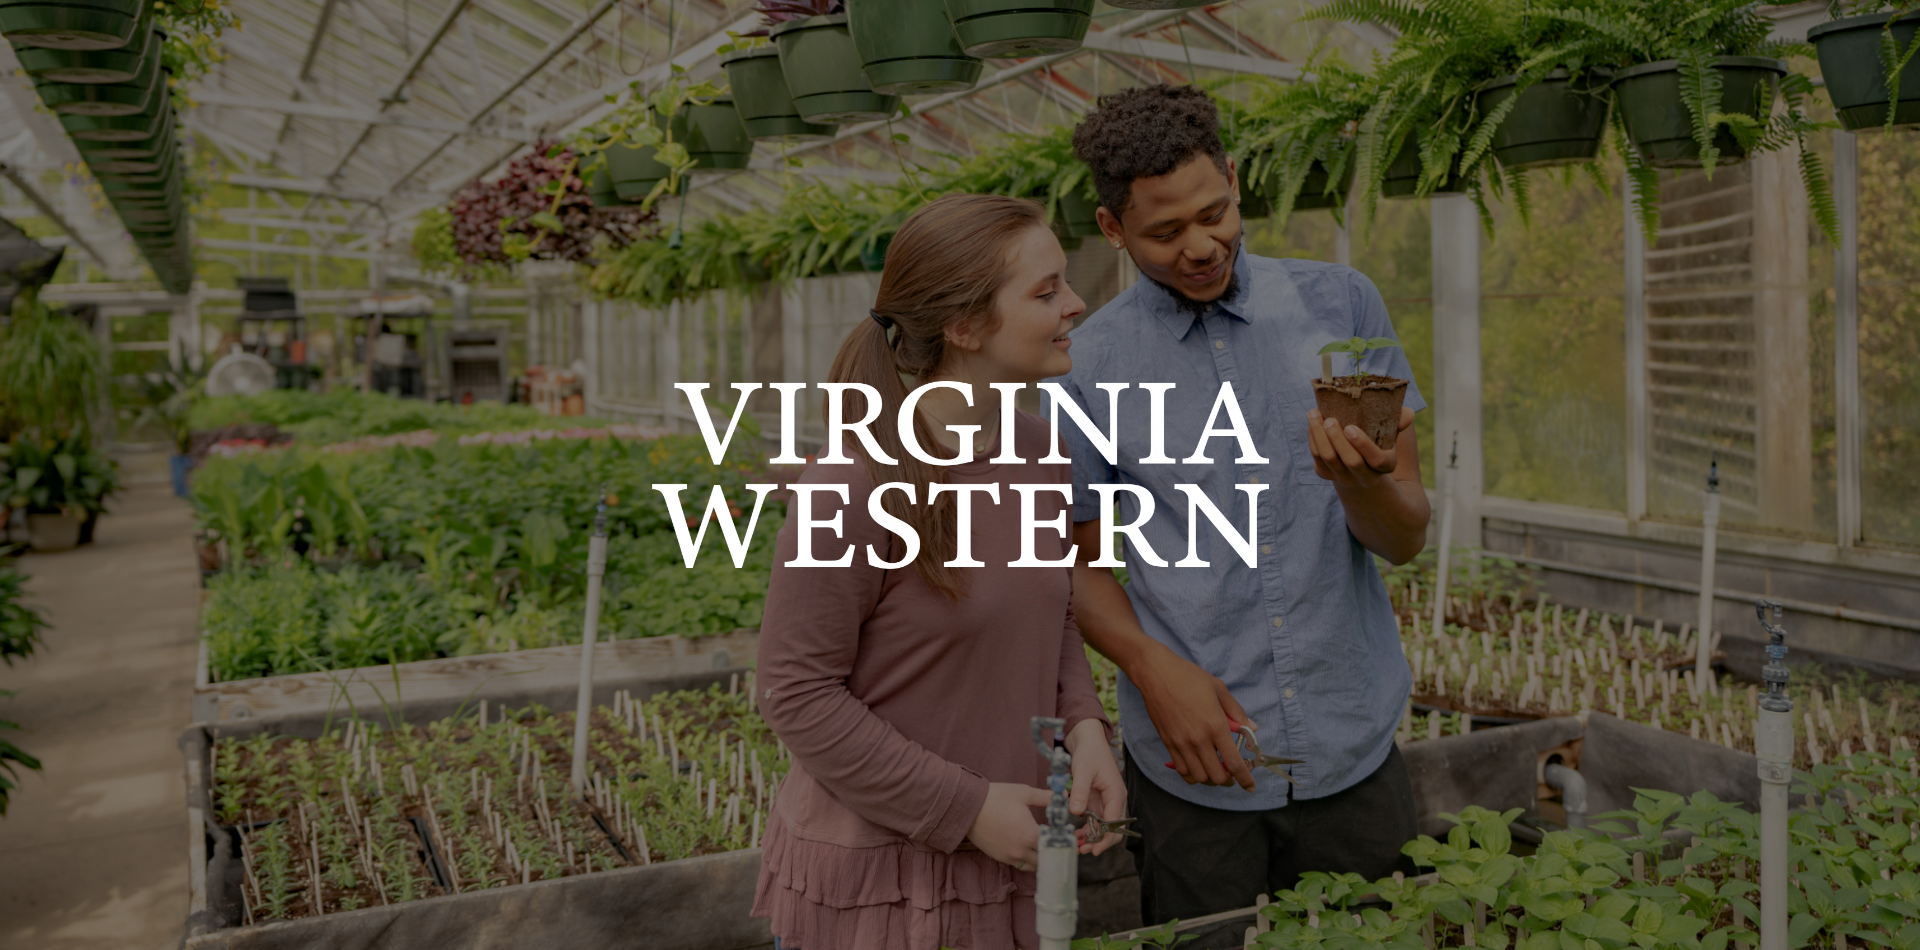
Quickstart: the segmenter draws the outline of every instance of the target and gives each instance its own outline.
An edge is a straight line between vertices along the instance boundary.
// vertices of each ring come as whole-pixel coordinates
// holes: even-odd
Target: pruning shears
[[[1263,753],[1251,727],[1228,720],[1234,728],[1235,742],[1242,755],[1254,768],[1265,767],[1284,778],[1297,788],[1299,784],[1280,766],[1304,763],[1303,759],[1279,757]]]
[[[1085,841],[1090,844],[1100,841],[1109,833],[1124,837],[1142,837],[1130,827],[1136,819],[1132,817],[1105,821],[1096,814],[1089,812],[1074,823],[1077,828],[1085,829]]]

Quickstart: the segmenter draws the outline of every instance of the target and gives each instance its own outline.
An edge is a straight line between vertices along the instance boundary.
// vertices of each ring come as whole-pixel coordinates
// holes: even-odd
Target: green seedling
[[[1322,380],[1332,380],[1331,355],[1335,353],[1346,353],[1352,358],[1354,370],[1352,377],[1363,378],[1369,375],[1360,365],[1361,360],[1368,351],[1387,348],[1398,348],[1399,344],[1394,339],[1384,337],[1364,338],[1356,336],[1348,339],[1328,343],[1318,352],[1322,359]]]

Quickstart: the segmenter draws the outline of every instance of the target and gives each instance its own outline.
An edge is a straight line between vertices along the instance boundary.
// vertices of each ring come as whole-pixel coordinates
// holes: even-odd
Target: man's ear
[[[1096,219],[1099,227],[1104,237],[1112,248],[1122,248],[1125,244],[1125,236],[1118,216],[1103,205],[1096,209]]]
[[[1237,175],[1237,165],[1231,156],[1227,156],[1227,175],[1230,192],[1233,196],[1233,202],[1237,205],[1240,200],[1240,190]]]

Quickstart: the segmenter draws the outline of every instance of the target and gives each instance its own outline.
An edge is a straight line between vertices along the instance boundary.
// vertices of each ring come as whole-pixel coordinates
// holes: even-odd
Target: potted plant
[[[943,0],[855,0],[848,8],[849,26],[866,75],[874,91],[894,95],[936,94],[970,89],[977,81],[983,66],[981,60],[967,55],[960,45]]]
[[[684,136],[685,146],[696,170],[707,169],[746,169],[755,145],[746,131],[734,100],[729,96],[720,96],[705,102],[688,102],[682,106],[677,127]]]
[[[719,48],[720,63],[727,73],[732,94],[747,134],[755,140],[797,140],[831,138],[838,130],[833,124],[807,122],[796,108],[778,57],[778,49],[762,36],[742,36]]]
[[[1920,68],[1912,68],[1920,26],[1920,5],[1910,0],[1871,0],[1850,4],[1855,15],[1841,17],[1841,5],[1837,0],[1829,4],[1833,20],[1809,29],[1808,40],[1817,51],[1825,86],[1842,125],[1850,130],[1920,126]]]
[[[10,479],[6,486],[9,507],[26,510],[31,544],[36,551],[53,552],[68,550],[81,543],[83,526],[103,511],[105,498],[118,487],[113,462],[81,438],[43,439],[22,435],[6,444]]]
[[[596,208],[580,171],[581,161],[573,150],[560,143],[541,140],[527,153],[509,163],[504,175],[494,181],[474,181],[456,192],[447,209],[453,253],[464,267],[483,270],[531,259],[590,262],[601,252],[601,244],[619,248],[643,236],[652,217],[651,212],[635,207]]]
[[[161,31],[149,29],[144,33],[145,39],[141,44],[128,43],[125,47],[103,50],[76,50],[29,46],[16,47],[16,55],[24,72],[36,81],[76,83],[124,83],[133,81],[149,63],[160,59],[165,36]]]
[[[1235,127],[1233,154],[1243,190],[1260,196],[1269,207],[1253,211],[1279,214],[1283,219],[1294,210],[1342,209],[1358,166],[1357,129],[1368,110],[1372,94],[1366,77],[1334,57],[1311,65],[1312,80],[1284,84],[1248,76],[1248,103],[1228,114]],[[1242,197],[1241,216],[1249,216],[1248,201]]]
[[[42,0],[38,2],[16,3],[0,6],[0,35],[18,46],[35,46],[69,50],[109,50],[125,47],[151,15],[153,3],[143,0]]]
[[[960,45],[967,55],[982,58],[1024,58],[1071,51],[1079,48],[1090,25],[1094,0],[946,0],[946,7]]]
[[[146,45],[152,49],[152,55],[145,56],[140,71],[125,82],[109,83],[90,82],[78,83],[43,78],[35,80],[36,89],[42,101],[58,114],[105,116],[128,116],[150,111],[163,103],[171,108],[166,96],[167,84],[160,68],[159,43],[149,41]]]
[[[769,23],[768,35],[777,48],[782,70],[799,116],[809,122],[835,124],[880,120],[893,116],[899,105],[899,97],[876,92],[867,78],[840,0],[762,0],[760,10]]]
[[[1322,375],[1313,382],[1317,405],[1324,419],[1333,419],[1358,427],[1381,449],[1391,451],[1396,446],[1402,407],[1408,380],[1371,374],[1361,368],[1361,361],[1369,351],[1399,347],[1397,341],[1384,337],[1368,338],[1354,337],[1329,343],[1321,349]],[[1351,357],[1353,373],[1335,378],[1332,371],[1333,353],[1345,353]]]

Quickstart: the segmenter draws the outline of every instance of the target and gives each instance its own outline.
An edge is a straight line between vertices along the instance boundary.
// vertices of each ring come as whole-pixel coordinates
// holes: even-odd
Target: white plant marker
[[[1695,684],[1701,695],[1714,694],[1717,685],[1711,671],[1713,615],[1717,529],[1721,500],[1716,458],[1710,465],[1710,472],[1704,498],[1703,523],[1704,530],[1696,644]]]
[[[1445,608],[1448,598],[1451,542],[1453,526],[1454,492],[1457,475],[1457,432],[1455,432],[1442,495],[1442,507],[1436,583],[1432,614],[1432,628],[1436,636],[1444,632]]]
[[[581,668],[577,705],[571,775],[571,785],[576,798],[583,795],[586,778],[586,763],[588,728],[591,715],[592,683],[592,657],[599,619],[602,578],[605,572],[607,539],[606,524],[606,496],[603,488],[590,542]]]

